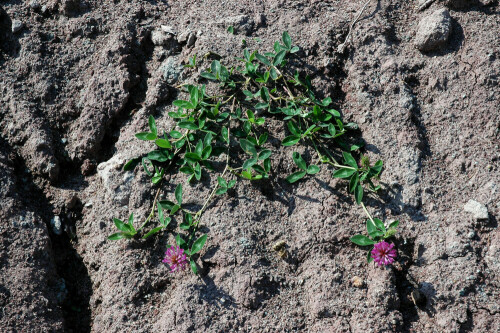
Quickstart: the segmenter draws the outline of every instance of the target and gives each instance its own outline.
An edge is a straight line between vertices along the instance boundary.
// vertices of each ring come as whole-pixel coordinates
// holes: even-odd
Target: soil
[[[7,0],[0,3],[0,268],[0,331],[5,332],[500,332],[500,147],[500,7],[497,1],[436,1],[419,11],[424,1],[370,0],[340,53],[351,24],[366,1],[267,0],[261,1]],[[151,147],[133,136],[147,127],[147,117],[153,114],[160,129],[173,125],[167,114],[182,82],[195,82],[206,61],[197,69],[182,69],[189,57],[214,52],[228,60],[243,54],[242,38],[250,49],[269,49],[286,29],[300,50],[291,65],[310,75],[319,96],[330,96],[347,121],[356,122],[367,145],[362,150],[374,160],[383,158],[385,169],[381,178],[382,192],[366,199],[367,208],[381,219],[402,221],[395,242],[398,252],[397,263],[385,269],[366,262],[364,250],[351,243],[348,237],[364,231],[365,215],[346,190],[346,183],[332,178],[332,169],[323,166],[320,173],[290,186],[283,178],[295,170],[289,149],[278,145],[285,133],[279,122],[268,122],[274,142],[273,172],[270,182],[238,182],[236,187],[210,204],[202,222],[210,237],[199,258],[200,276],[186,271],[173,276],[161,261],[167,243],[172,242],[171,232],[146,240],[108,241],[107,236],[115,231],[112,217],[126,218],[132,211],[139,221],[148,216],[155,190],[140,166],[132,172],[120,171],[124,162]],[[452,29],[446,42],[427,52],[418,51],[414,41],[419,22],[443,7],[449,8]],[[190,186],[183,175],[170,174],[164,192],[167,198],[181,181],[189,206],[201,206],[217,179],[212,176]],[[471,198],[487,208],[489,219],[478,219],[463,207]],[[163,24],[171,27],[177,35],[165,42],[151,37]],[[281,258],[272,248],[274,243],[284,240],[288,256]],[[225,31],[230,24],[236,29],[234,35]],[[300,153],[313,154],[306,146]]]

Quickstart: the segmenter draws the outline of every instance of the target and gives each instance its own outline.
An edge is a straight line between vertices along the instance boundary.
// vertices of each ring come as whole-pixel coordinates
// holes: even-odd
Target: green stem
[[[375,224],[375,223],[371,215],[370,215],[363,202],[361,202],[361,205],[364,211],[370,220],[371,222]]]

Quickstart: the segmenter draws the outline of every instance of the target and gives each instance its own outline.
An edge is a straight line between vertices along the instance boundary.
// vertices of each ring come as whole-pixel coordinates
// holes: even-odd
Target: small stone
[[[38,0],[34,0],[30,1],[30,6],[33,10],[37,10],[41,8],[41,6]]]
[[[473,214],[475,219],[479,221],[480,220],[488,220],[489,216],[488,212],[487,207],[480,203],[472,199],[468,201],[464,207],[465,211]]]
[[[164,46],[168,44],[173,38],[174,34],[164,32],[163,29],[156,29],[158,30],[154,30],[151,34],[151,39],[154,45],[159,46]]]
[[[13,20],[12,23],[12,33],[16,33],[20,31],[23,27],[23,23],[19,20]]]
[[[438,49],[445,45],[451,33],[451,18],[447,9],[440,9],[427,16],[426,16],[419,22],[414,44],[422,52],[430,51]]]
[[[196,39],[197,37],[195,33],[191,33],[189,36],[188,40],[187,41],[187,47],[190,47],[194,45],[196,41]]]
[[[68,142],[67,138],[62,138],[61,140],[62,144],[66,144]]]
[[[62,226],[60,217],[56,215],[51,219],[50,223],[52,227],[53,232],[57,235],[61,235],[62,233]]]
[[[160,27],[163,32],[168,34],[175,35],[176,35],[176,33],[172,27],[170,26],[165,25],[161,25]]]
[[[186,30],[179,35],[177,39],[178,43],[181,44],[186,43],[191,33],[191,31],[190,30]]]
[[[364,283],[363,279],[357,276],[354,276],[351,281],[352,285],[353,286],[357,288],[362,288],[364,284]]]

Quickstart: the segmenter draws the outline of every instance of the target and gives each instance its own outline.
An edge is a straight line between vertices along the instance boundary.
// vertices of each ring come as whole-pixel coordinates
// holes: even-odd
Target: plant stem
[[[371,222],[375,224],[373,219],[371,215],[370,215],[363,202],[361,202],[361,205],[364,211],[370,220]]]
[[[137,231],[138,232],[143,229],[150,220],[154,217],[156,205],[157,203],[157,199],[161,190],[161,185],[163,181],[163,177],[162,178],[160,182],[159,187],[156,193],[151,211],[148,217]],[[167,171],[169,169],[180,150],[181,149],[176,149],[172,158],[170,161],[169,165],[163,170]]]

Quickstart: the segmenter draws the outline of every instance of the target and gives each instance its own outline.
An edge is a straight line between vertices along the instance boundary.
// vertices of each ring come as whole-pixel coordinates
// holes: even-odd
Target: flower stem
[[[370,220],[371,222],[375,224],[375,223],[371,215],[370,215],[363,202],[361,202],[361,205],[364,211]]]

